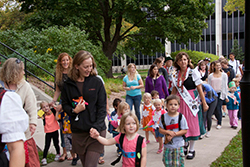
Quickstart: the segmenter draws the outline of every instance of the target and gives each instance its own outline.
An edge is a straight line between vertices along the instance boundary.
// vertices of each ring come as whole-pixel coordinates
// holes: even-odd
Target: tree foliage
[[[190,39],[195,42],[199,41],[202,30],[208,26],[204,21],[208,16],[212,14],[214,9],[213,0],[129,0],[93,0],[89,1],[83,0],[26,0],[19,0],[22,4],[22,11],[29,12],[34,12],[34,14],[28,18],[25,27],[36,27],[40,29],[48,27],[52,25],[60,25],[65,26],[71,23],[88,33],[89,37],[93,43],[101,46],[103,52],[108,59],[112,60],[113,53],[115,52],[119,43],[122,42],[127,50],[134,48],[134,53],[140,52],[147,55],[153,55],[157,52],[164,52],[164,46],[159,39],[164,39],[167,37],[169,41],[174,42],[175,40],[179,43],[187,43]],[[107,75],[112,77],[112,69],[111,66]]]
[[[239,46],[238,41],[237,39],[234,39],[233,47],[231,49],[231,53],[232,51],[235,55],[235,59],[240,60],[242,63],[242,61],[244,58],[244,52],[242,51],[242,47]]]
[[[236,11],[239,10],[244,14],[245,12],[245,0],[227,0],[227,2],[223,9],[227,12],[229,12],[231,14]]]

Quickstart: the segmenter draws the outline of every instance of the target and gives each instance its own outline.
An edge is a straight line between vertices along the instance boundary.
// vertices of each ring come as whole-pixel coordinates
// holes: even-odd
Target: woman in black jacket
[[[106,137],[106,126],[104,121],[106,114],[106,94],[104,86],[101,80],[97,77],[94,68],[96,68],[96,64],[92,55],[88,51],[80,51],[74,56],[72,68],[68,73],[69,79],[64,82],[64,86],[61,97],[63,110],[70,116],[71,127],[72,133],[72,148],[79,156],[84,167],[93,166],[97,166],[98,160],[100,153],[103,153],[104,147],[96,140],[90,137],[89,132],[90,128],[94,128],[98,130],[102,137]]]

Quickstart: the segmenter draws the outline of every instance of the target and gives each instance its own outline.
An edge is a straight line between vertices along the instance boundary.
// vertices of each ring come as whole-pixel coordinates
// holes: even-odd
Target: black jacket
[[[90,128],[94,128],[98,130],[99,132],[106,129],[105,120],[104,122],[106,115],[106,92],[104,86],[102,82],[98,77],[94,76],[90,76],[85,78],[82,91],[83,93],[83,98],[88,104],[87,106],[86,104],[86,109],[78,114],[78,121],[76,118],[77,114],[71,112],[74,107],[72,104],[72,99],[78,99],[81,95],[81,94],[77,86],[75,81],[71,80],[70,78],[64,82],[64,86],[61,94],[62,106],[63,110],[70,116],[71,125],[71,129],[73,133],[89,132]]]
[[[232,81],[233,79],[234,77],[235,79],[235,72],[231,65],[228,65],[228,68],[224,69],[226,68],[222,68],[225,73],[227,74],[228,78],[228,83]]]

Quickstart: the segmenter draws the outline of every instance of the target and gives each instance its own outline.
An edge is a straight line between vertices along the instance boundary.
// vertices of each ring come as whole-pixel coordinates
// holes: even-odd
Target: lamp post
[[[250,30],[250,2],[249,0],[245,0],[245,68],[243,77],[241,81],[240,80],[241,96],[241,103],[242,123],[242,137],[243,157],[243,166],[245,167],[249,167],[250,165],[250,157],[249,159],[250,151],[250,115],[249,104],[250,86]]]

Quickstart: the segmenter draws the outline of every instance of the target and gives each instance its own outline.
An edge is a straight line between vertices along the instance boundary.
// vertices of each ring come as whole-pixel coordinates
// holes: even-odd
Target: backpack
[[[137,141],[136,149],[136,153],[135,157],[136,155],[135,162],[135,167],[140,167],[141,165],[141,155],[142,143],[144,138],[143,137],[139,135]],[[121,150],[122,148],[125,134],[123,133],[121,133],[121,135],[119,139]],[[113,166],[120,161],[122,154],[121,154],[117,159],[110,164]]]
[[[3,167],[7,167],[9,166],[9,162],[6,155],[3,151],[5,146],[5,145],[6,144],[1,142],[2,136],[0,133],[0,166]],[[4,95],[6,91],[4,88],[0,88],[0,104],[1,106],[1,102]]]
[[[179,131],[182,130],[180,125],[182,124],[180,124],[182,117],[182,113],[179,113],[178,120],[178,125]],[[166,126],[164,118],[164,114],[162,115],[161,116],[161,121],[164,128],[166,131]],[[183,135],[182,136],[185,142],[186,137],[187,136]],[[165,141],[164,144],[167,144],[167,141],[165,137]]]

